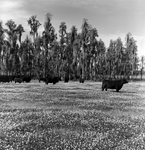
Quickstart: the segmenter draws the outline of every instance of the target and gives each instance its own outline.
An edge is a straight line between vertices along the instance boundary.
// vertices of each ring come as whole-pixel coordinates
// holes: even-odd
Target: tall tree
[[[74,78],[76,78],[77,68],[77,62],[78,52],[79,48],[80,48],[78,39],[77,28],[74,26],[72,26],[70,34],[70,48],[67,50],[69,50],[68,55],[70,60],[73,60],[69,63],[71,63],[70,66],[73,77]]]
[[[8,38],[9,43],[10,41],[11,47],[11,48],[15,48],[17,41],[17,34],[16,30],[17,32],[16,28],[17,26],[13,20],[8,20],[5,25],[6,25],[8,29],[5,29],[6,34],[7,32]]]
[[[49,13],[47,13],[45,17],[44,27],[43,36],[42,35],[43,40],[43,44],[45,51],[45,60],[44,75],[45,77],[49,75],[50,74],[54,74],[55,72],[55,70],[51,69],[51,63],[50,61],[52,60],[52,56],[51,58],[52,54],[51,47],[53,47],[55,42],[56,42],[57,34],[55,34],[55,30],[51,23],[52,15]],[[49,67],[48,65],[49,62]]]
[[[0,73],[2,73],[3,63],[3,55],[2,54],[4,42],[4,29],[1,21],[0,23]]]
[[[13,73],[16,73],[16,69],[18,71],[19,69],[17,63],[14,62],[18,62],[17,60],[19,59],[18,55],[18,51],[19,47],[17,43],[18,38],[17,35],[17,27],[16,23],[12,20],[8,20],[5,25],[7,26],[7,29],[5,29],[5,33],[6,32],[8,37],[7,39],[8,41],[6,42],[10,44],[10,48],[7,49],[6,56],[6,60],[9,58],[12,63]],[[8,63],[7,66],[7,68],[9,68],[11,67],[8,67]],[[9,61],[7,61],[5,61],[7,62]]]
[[[66,48],[68,43],[67,42],[67,35],[68,35],[66,31],[67,27],[65,22],[61,22],[60,26],[59,27],[60,44],[60,57],[61,61],[58,62],[60,62],[59,69],[60,67],[59,72],[59,76],[60,74],[60,70],[62,73],[62,75],[64,75],[65,69],[64,70],[66,61],[64,58],[65,57],[64,54]]]
[[[94,68],[95,74],[95,80],[98,75],[99,79],[102,75],[103,76],[107,74],[107,70],[106,67],[107,69],[106,64],[106,48],[104,42],[100,39],[97,44],[97,48],[94,56],[95,70]]]
[[[37,20],[37,16],[31,16],[28,20],[28,25],[29,25],[31,29],[30,34],[31,35],[33,36],[33,41],[34,43],[35,39],[38,35],[38,30],[41,25],[42,24],[38,21],[40,20]]]
[[[140,72],[141,76],[141,81],[142,79],[143,73],[145,60],[144,56],[142,56],[141,59],[141,74]]]
[[[122,64],[123,50],[123,44],[121,40],[121,38],[118,38],[115,42],[115,66],[114,67],[115,71],[114,69],[115,75],[116,75],[120,77],[121,75],[122,70],[123,68]]]
[[[59,33],[60,39],[60,43],[61,47],[65,42],[66,44],[66,40],[67,32],[66,31],[67,27],[65,22],[61,22],[60,26],[59,27]]]
[[[87,79],[91,79],[93,78],[94,70],[93,65],[95,62],[94,58],[95,60],[95,55],[97,47],[97,45],[98,43],[96,38],[98,37],[98,32],[96,28],[90,28],[89,35],[89,42],[90,44],[88,45],[87,52],[87,61],[86,65],[87,63],[86,69],[87,69],[86,73],[87,71],[87,76],[86,74]]]
[[[34,57],[32,64],[33,71],[36,70],[37,67],[35,66],[37,66],[36,61],[37,56],[38,52],[36,51],[38,50],[37,47],[38,49],[37,43],[38,45],[37,41],[38,37],[38,30],[41,25],[41,24],[37,18],[36,14],[35,16],[31,16],[28,20],[28,25],[29,25],[31,29],[30,34],[31,35],[33,36],[33,45],[34,49],[33,47],[34,51],[33,49]]]
[[[43,40],[41,36],[37,36],[39,37],[36,37],[35,41],[35,45],[34,50],[35,48],[34,54],[35,58],[34,56],[34,64],[35,64],[33,69],[36,75],[37,76],[41,76],[43,74],[43,70],[42,69],[44,65],[42,65],[44,61],[42,60],[45,59],[41,57],[43,56],[44,58],[43,53]]]
[[[127,33],[126,38],[126,51],[128,59],[128,62],[130,66],[130,74],[128,75],[132,75],[132,78],[135,70],[136,70],[137,66],[136,62],[137,63],[136,59],[137,61],[137,47],[136,42],[132,36],[131,33]]]
[[[115,69],[115,41],[111,40],[110,41],[109,48],[108,48],[106,56],[107,64],[107,66],[106,66],[108,69],[108,71],[107,71],[110,76],[110,77],[115,76],[115,71],[114,73]]]
[[[23,26],[20,24],[19,24],[16,29],[17,31],[19,42],[21,45],[21,41],[22,33],[25,32]]]
[[[81,28],[82,29],[81,36],[81,43],[82,41],[81,46],[81,56],[80,54],[81,58],[80,56],[81,64],[82,64],[81,67],[82,72],[81,70],[82,74],[81,77],[84,81],[85,77],[85,65],[86,53],[87,47],[89,40],[89,34],[90,26],[87,19],[83,19],[83,22]]]
[[[33,65],[32,65],[34,57],[33,52],[34,54],[33,50],[34,52],[34,48],[30,39],[27,35],[26,38],[22,43],[19,51],[19,55],[21,58],[21,74],[27,75],[31,75],[33,70]]]

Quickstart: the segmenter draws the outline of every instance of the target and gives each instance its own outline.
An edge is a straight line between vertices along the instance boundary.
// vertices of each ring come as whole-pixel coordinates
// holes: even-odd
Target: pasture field
[[[115,90],[101,91],[101,82],[95,82],[87,81],[83,84],[71,81],[68,83],[60,82],[54,85],[52,84],[45,85],[44,83],[40,83],[36,81],[32,81],[31,83],[24,83],[20,84],[10,83],[0,83],[0,150],[144,150],[145,148],[145,82],[131,82],[124,85],[120,92],[115,92]]]

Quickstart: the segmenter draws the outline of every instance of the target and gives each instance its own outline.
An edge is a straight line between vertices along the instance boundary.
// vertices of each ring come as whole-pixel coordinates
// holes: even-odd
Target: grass
[[[12,83],[0,84],[0,149],[5,150],[72,150],[141,150],[145,149],[145,96],[144,92],[145,86],[145,82],[131,82],[123,87],[119,93],[112,90],[101,92],[101,82],[90,82],[88,81],[83,84],[76,82],[65,83],[61,82],[55,85],[35,82],[19,84]]]

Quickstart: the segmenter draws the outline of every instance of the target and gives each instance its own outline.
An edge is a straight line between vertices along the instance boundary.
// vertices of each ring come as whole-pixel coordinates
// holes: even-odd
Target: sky
[[[45,16],[48,12],[52,14],[52,24],[58,33],[59,26],[61,22],[65,22],[67,26],[67,32],[70,32],[71,28],[74,24],[80,33],[83,19],[84,18],[88,19],[88,21],[92,26],[92,27],[97,29],[99,37],[97,39],[101,39],[104,41],[106,48],[108,47],[111,39],[116,40],[119,36],[125,44],[125,37],[128,32],[130,32],[136,41],[138,48],[138,53],[139,57],[145,54],[145,0],[0,0],[0,21],[2,21],[4,27],[7,20],[12,19],[17,25],[22,24],[25,30],[23,37],[24,38],[29,34],[30,28],[28,25],[27,21],[32,15],[36,15],[42,25],[39,29],[40,34],[43,31],[44,27]]]

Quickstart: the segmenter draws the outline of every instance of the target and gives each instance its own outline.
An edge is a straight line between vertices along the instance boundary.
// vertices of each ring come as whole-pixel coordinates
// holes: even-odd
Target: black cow
[[[29,76],[25,76],[21,79],[23,79],[23,82],[29,83],[31,81],[31,77]]]
[[[45,82],[46,84],[51,83],[55,84],[59,82],[60,78],[58,77],[51,77],[49,76],[45,78]]]
[[[46,78],[42,77],[39,77],[39,82],[43,81],[44,83],[46,80]]]
[[[69,82],[69,77],[67,76],[64,77],[64,81],[65,83]]]
[[[15,83],[19,82],[17,83],[22,83],[23,81],[23,79],[21,78],[16,78],[14,79]]]
[[[104,88],[107,92],[107,89],[116,89],[116,90],[118,93],[121,88],[122,88],[123,84],[125,84],[129,82],[125,79],[119,79],[117,80],[103,80],[102,85],[102,91],[104,91]]]
[[[9,76],[5,75],[1,75],[0,78],[0,82],[4,82],[2,83],[6,82],[10,82]]]
[[[80,83],[84,83],[84,79],[82,78],[80,78],[79,81]]]
[[[16,77],[13,75],[9,75],[9,82],[13,82]]]

